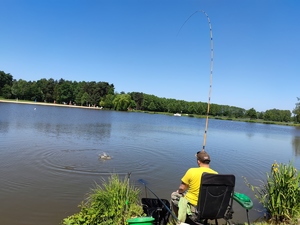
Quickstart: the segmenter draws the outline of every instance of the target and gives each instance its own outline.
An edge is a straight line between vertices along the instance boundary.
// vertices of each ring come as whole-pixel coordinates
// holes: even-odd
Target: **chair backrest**
[[[211,220],[224,218],[228,210],[231,210],[232,206],[232,197],[234,192],[235,180],[235,175],[219,174],[214,174],[204,173],[202,176],[201,181],[198,200],[197,209],[198,213],[197,220],[204,219],[209,219]]]

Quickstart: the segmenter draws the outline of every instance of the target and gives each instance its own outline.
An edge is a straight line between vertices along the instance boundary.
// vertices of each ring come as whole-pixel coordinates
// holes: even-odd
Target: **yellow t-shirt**
[[[185,196],[190,203],[194,205],[197,205],[199,192],[200,184],[202,175],[205,171],[207,173],[218,174],[217,172],[209,168],[203,167],[199,167],[195,168],[190,168],[186,173],[181,180],[181,181],[189,186],[188,190]]]

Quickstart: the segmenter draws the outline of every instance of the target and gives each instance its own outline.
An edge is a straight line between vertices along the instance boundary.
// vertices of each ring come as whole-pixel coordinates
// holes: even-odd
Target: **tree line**
[[[44,78],[36,81],[26,81],[22,79],[17,80],[10,74],[0,70],[0,96],[6,99],[16,99],[61,104],[69,104],[81,106],[87,106],[100,107],[108,109],[121,111],[134,110],[140,110],[156,112],[181,113],[185,114],[206,115],[207,111],[207,103],[203,102],[188,102],[183,100],[179,100],[159,97],[153,95],[140,92],[117,93],[113,84],[106,82],[100,82],[70,81],[62,79],[58,80]],[[285,110],[271,109],[264,112],[258,112],[253,108],[246,110],[240,107],[215,104],[210,104],[210,110],[209,115],[216,117],[241,118],[260,119],[268,121],[287,122],[295,121],[300,123],[300,102],[298,102],[293,112],[295,116],[293,118],[290,110]]]

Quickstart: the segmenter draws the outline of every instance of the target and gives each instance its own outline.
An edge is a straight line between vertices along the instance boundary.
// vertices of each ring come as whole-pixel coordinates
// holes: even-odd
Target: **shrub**
[[[90,193],[89,192],[86,200],[79,205],[80,212],[68,217],[63,220],[63,225],[92,225],[96,224],[107,225],[122,225],[127,224],[126,220],[132,217],[139,216],[143,215],[143,210],[141,205],[139,196],[140,190],[134,187],[129,185],[129,179],[120,180],[118,176],[114,174],[109,178],[107,182],[104,179],[102,186],[96,184],[96,187],[92,189]]]
[[[255,195],[255,196],[264,207],[267,210],[270,221],[275,223],[286,222],[293,222],[300,214],[300,174],[290,161],[290,163],[286,165],[282,164],[283,163],[277,164],[276,162],[272,165],[270,174],[267,172],[267,181],[260,186],[253,186],[245,179],[246,184],[251,188]]]

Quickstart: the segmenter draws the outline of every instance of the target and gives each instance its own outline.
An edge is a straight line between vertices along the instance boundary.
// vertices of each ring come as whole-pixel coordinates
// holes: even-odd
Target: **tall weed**
[[[244,177],[245,183],[251,188],[255,195],[255,196],[264,207],[267,210],[270,221],[277,223],[286,222],[291,222],[297,218],[300,214],[300,174],[294,166],[292,162],[286,165],[281,163],[277,164],[276,162],[272,164],[270,173],[267,173],[267,182],[262,182],[262,186],[254,186],[249,183]]]
[[[120,180],[117,174],[113,174],[107,181],[103,180],[102,186],[96,184],[96,187],[92,189],[85,201],[79,204],[80,212],[68,217],[63,220],[63,225],[92,225],[96,224],[107,225],[122,225],[127,224],[126,220],[132,217],[139,216],[143,215],[143,210],[141,205],[139,196],[140,190],[134,187],[129,185],[129,179]]]

